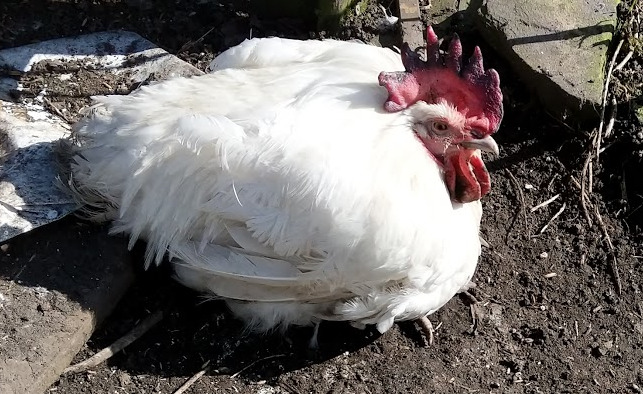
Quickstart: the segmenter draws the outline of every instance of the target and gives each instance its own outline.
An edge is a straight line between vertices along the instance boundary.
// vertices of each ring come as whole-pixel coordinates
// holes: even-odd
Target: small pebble
[[[548,253],[546,252],[542,252],[539,256],[539,257],[544,259],[548,258]]]
[[[523,382],[522,373],[520,372],[516,372],[513,377],[513,383],[521,383]]]
[[[47,219],[52,220],[56,219],[59,215],[57,211],[55,210],[48,210],[46,214]]]
[[[118,380],[121,387],[125,387],[129,385],[132,381],[131,377],[128,373],[124,372],[121,371],[118,376]]]

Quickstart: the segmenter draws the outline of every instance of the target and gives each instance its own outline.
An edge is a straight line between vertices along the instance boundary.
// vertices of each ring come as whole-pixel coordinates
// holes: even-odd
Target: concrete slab
[[[15,238],[0,254],[0,394],[42,394],[58,377],[89,338],[97,324],[109,314],[133,281],[134,275],[128,256],[125,239],[109,237],[106,230],[77,223],[72,215],[64,219]]]
[[[54,149],[56,141],[69,135],[69,117],[63,120],[64,112],[54,113],[48,103],[50,99],[50,87],[44,79],[38,91],[26,96],[19,95],[26,89],[21,81],[33,74],[41,73],[43,70],[32,70],[33,66],[43,62],[82,62],[83,67],[93,70],[103,70],[117,76],[122,76],[128,87],[152,78],[157,80],[169,78],[176,75],[195,75],[201,72],[134,33],[126,32],[104,32],[79,37],[59,39],[0,51],[0,88],[0,162],[3,170],[0,176],[0,243],[45,224],[58,220],[76,209],[74,202],[56,187],[55,182],[58,172],[57,161]],[[58,76],[69,80],[73,77],[68,73]]]
[[[126,239],[107,236],[107,229],[80,223],[72,216],[66,216],[76,208],[75,204],[54,185],[59,170],[55,147],[58,140],[67,137],[77,109],[88,103],[88,95],[117,92],[124,94],[149,80],[167,79],[175,75],[194,75],[203,73],[135,34],[127,32],[107,32],[56,40],[0,51],[0,214],[0,354],[0,394],[40,394],[53,383],[90,336],[98,323],[111,312],[133,280],[133,271],[128,259]],[[104,91],[96,90],[104,84]]]

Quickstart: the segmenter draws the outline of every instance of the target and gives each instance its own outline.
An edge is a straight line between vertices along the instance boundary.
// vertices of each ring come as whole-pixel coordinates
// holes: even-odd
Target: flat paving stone
[[[60,96],[83,92],[82,87],[72,86],[91,82],[88,77],[97,76],[99,83],[107,84],[107,79],[101,80],[99,73],[108,74],[127,86],[135,86],[150,79],[161,80],[177,75],[196,75],[202,72],[136,34],[129,32],[103,32],[79,37],[58,39],[0,51],[0,84],[0,162],[4,170],[0,174],[0,243],[37,227],[60,219],[77,209],[76,204],[55,185],[58,171],[55,147],[58,140],[69,135],[69,118],[77,115],[63,106],[52,112],[52,101],[60,100]],[[37,76],[47,73],[50,77],[56,66],[63,70],[54,78],[38,80]],[[69,92],[55,92],[54,81],[59,87],[67,82],[70,87]],[[36,81],[27,89],[24,80]],[[96,93],[96,88],[88,90]]]
[[[78,206],[56,187],[56,177],[60,174],[55,146],[60,139],[69,136],[70,124],[77,115],[76,108],[89,102],[83,84],[108,85],[105,90],[125,93],[150,80],[162,80],[177,75],[196,75],[202,72],[133,33],[127,32],[106,32],[56,40],[0,51],[0,216],[0,356],[0,394],[41,394],[54,382],[91,335],[94,329],[113,309],[133,281],[134,275],[125,238],[109,236],[106,227],[87,224],[70,215]],[[60,97],[60,90],[78,93],[77,103]]]
[[[133,281],[134,275],[128,256],[126,239],[108,236],[105,228],[78,223],[72,215],[64,219],[15,238],[0,251],[0,394],[22,394],[41,393],[54,382],[91,335],[96,325],[109,314]]]

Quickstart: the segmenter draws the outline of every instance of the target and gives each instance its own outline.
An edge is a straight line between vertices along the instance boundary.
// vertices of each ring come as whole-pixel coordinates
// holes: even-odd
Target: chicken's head
[[[453,200],[464,203],[477,200],[490,191],[489,175],[480,156],[480,150],[498,153],[498,147],[491,135],[497,131],[503,116],[502,95],[497,72],[492,69],[484,70],[480,49],[476,47],[467,65],[462,68],[462,45],[456,34],[450,42],[448,53],[440,55],[438,39],[430,25],[427,29],[427,62],[423,60],[405,44],[402,49],[402,59],[406,72],[381,72],[378,81],[388,90],[388,99],[384,106],[387,111],[395,112],[409,109],[415,132],[436,160],[443,165],[448,188]]]

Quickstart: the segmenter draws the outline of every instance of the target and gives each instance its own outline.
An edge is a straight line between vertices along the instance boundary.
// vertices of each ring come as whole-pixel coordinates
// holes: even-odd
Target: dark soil
[[[579,181],[594,124],[575,127],[548,117],[518,83],[516,76],[484,46],[485,65],[497,68],[502,77],[506,115],[496,139],[503,150],[499,159],[486,158],[494,183],[492,191],[485,199],[482,235],[492,247],[484,249],[475,279],[478,321],[473,323],[468,299],[456,297],[430,318],[438,328],[434,346],[425,347],[419,330],[411,323],[400,324],[381,337],[373,330],[360,331],[340,323],[323,323],[320,332],[320,349],[314,353],[306,348],[312,330],[291,330],[286,337],[248,335],[220,302],[203,302],[199,295],[173,282],[166,267],[138,273],[137,282],[75,360],[83,360],[114,341],[151,312],[164,310],[166,318],[125,350],[90,372],[64,376],[49,390],[65,393],[171,393],[207,364],[210,369],[187,392],[282,393],[457,393],[480,392],[507,393],[622,393],[643,391],[643,306],[641,281],[643,209],[641,170],[642,125],[634,114],[641,102],[642,59],[640,49],[616,76],[612,91],[619,104],[614,133],[601,157],[602,167],[595,169],[593,203],[599,208],[614,245],[622,289],[619,295],[608,246],[595,219],[589,224],[580,203]],[[219,52],[242,41],[247,35],[310,38],[322,36],[306,24],[291,19],[265,20],[255,17],[244,2],[115,0],[111,1],[12,1],[0,3],[0,48],[104,29],[133,30],[201,69]],[[361,19],[354,17],[336,37],[372,40],[379,9],[372,5]],[[531,208],[559,193],[559,199],[532,213]],[[464,35],[465,52],[470,51],[478,37]],[[58,248],[81,248],[72,237]],[[108,84],[124,94],[133,87]],[[544,230],[544,226],[564,206],[563,213]],[[620,11],[625,21],[630,0]],[[457,31],[457,25],[446,25],[442,30]],[[59,103],[71,112],[76,104]],[[141,251],[140,244],[134,252],[135,262]],[[622,51],[620,60],[634,43]]]

